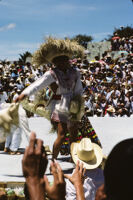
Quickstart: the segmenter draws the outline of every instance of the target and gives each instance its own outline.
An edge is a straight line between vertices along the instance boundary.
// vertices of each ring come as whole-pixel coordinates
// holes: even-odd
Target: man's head
[[[109,155],[105,165],[104,171],[105,183],[105,190],[108,199],[115,199],[119,200],[132,199],[133,197],[132,181],[133,179],[133,139],[127,139],[117,144],[113,149]]]

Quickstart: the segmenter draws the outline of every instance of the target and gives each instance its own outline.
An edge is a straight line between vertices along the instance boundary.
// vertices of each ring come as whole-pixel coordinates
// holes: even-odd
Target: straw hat
[[[103,153],[102,150],[99,145],[96,144],[91,142],[92,141],[88,138],[84,138],[79,142],[81,143],[75,143],[75,142],[71,144],[71,154],[74,162],[76,165],[78,160],[83,163],[84,167],[87,169],[94,169],[98,167],[102,162],[103,157]]]
[[[115,111],[114,107],[110,105],[109,106],[107,109],[108,112],[114,113]]]
[[[74,57],[72,56],[77,56],[83,58],[84,54],[84,48],[75,41],[72,41],[68,39],[62,40],[64,39],[56,39],[51,37],[47,37],[45,42],[40,47],[33,55],[32,59],[32,63],[38,66],[48,63],[52,63],[54,58],[61,56],[66,56],[70,58]]]

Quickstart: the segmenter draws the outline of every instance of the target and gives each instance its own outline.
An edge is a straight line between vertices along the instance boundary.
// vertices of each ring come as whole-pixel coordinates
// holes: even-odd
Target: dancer
[[[4,152],[6,152],[12,155],[16,155],[15,154],[19,155],[21,153],[18,151],[19,145],[20,147],[22,133],[24,133],[27,140],[28,141],[29,141],[30,131],[31,133],[29,126],[28,121],[25,110],[23,108],[21,104],[7,103],[3,103],[2,105],[1,103],[0,120],[0,142],[4,142],[5,140],[5,145]]]
[[[71,66],[69,61],[75,54],[81,57],[85,56],[84,55],[84,49],[76,42],[72,42],[68,39],[66,40],[56,39],[49,37],[44,44],[40,46],[39,50],[37,50],[33,56],[33,62],[38,65],[42,65],[45,63],[49,63],[54,64],[54,67],[48,71],[40,78],[24,90],[15,101],[16,102],[21,101],[25,98],[39,91],[48,86],[52,89],[53,93],[52,97],[50,98],[49,105],[47,105],[47,109],[50,109],[50,114],[51,122],[57,129],[57,138],[54,143],[53,148],[53,159],[56,159],[60,150],[61,145],[65,138],[66,133],[69,132],[70,134],[70,143],[74,142],[77,134],[77,121],[79,121],[82,116],[83,107],[82,94],[83,90],[82,85],[80,78],[80,74],[77,68]]]

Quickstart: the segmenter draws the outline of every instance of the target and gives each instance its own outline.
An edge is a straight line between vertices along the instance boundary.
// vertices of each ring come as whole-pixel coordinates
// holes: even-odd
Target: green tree
[[[116,32],[120,38],[124,38],[122,37],[129,38],[131,36],[133,36],[133,27],[129,26],[127,26],[125,27],[115,28],[113,32],[113,35],[109,36],[109,40],[111,40],[111,39],[115,34]]]
[[[87,48],[87,45],[89,41],[90,43],[93,39],[93,37],[91,36],[84,35],[78,34],[80,35],[77,35],[72,38],[71,39],[71,40],[75,40],[81,45],[85,48]]]
[[[20,55],[19,61],[18,59],[19,64],[23,64],[22,65],[26,64],[26,60],[28,57],[32,57],[32,54],[30,52],[26,51],[26,52],[22,54],[18,54]]]

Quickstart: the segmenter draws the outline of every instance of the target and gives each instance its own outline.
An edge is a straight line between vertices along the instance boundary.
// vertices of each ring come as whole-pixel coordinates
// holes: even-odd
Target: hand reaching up
[[[61,168],[59,164],[55,161],[56,162],[51,162],[51,171],[53,175],[54,179],[54,182],[52,186],[50,186],[48,180],[46,176],[44,177],[45,185],[45,190],[49,198],[53,200],[65,200],[66,190],[66,185],[64,179],[64,175]]]
[[[69,179],[69,180],[73,185],[82,184],[83,184],[84,180],[84,177],[86,170],[87,169],[83,168],[83,162],[82,164],[78,163],[80,162],[78,161],[75,169],[72,175],[71,176],[66,174],[65,175],[64,174],[65,178]]]
[[[32,132],[30,138],[29,146],[26,149],[23,157],[22,164],[23,172],[24,176],[26,179],[26,184],[28,188],[29,195],[31,200],[44,200],[45,195],[44,184],[43,176],[46,170],[47,164],[48,162],[45,151],[43,147],[43,141],[39,139],[36,139],[36,137],[35,133]]]
[[[78,161],[75,169],[72,175],[71,176],[69,175],[65,175],[64,174],[65,178],[69,179],[70,182],[75,186],[76,192],[76,199],[79,200],[85,200],[84,193],[83,185],[84,181],[84,177],[86,170],[87,169],[83,168],[83,164],[80,164],[79,161]]]

